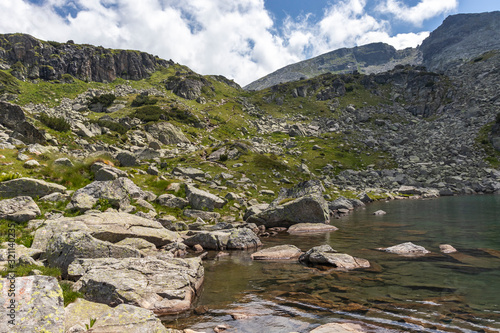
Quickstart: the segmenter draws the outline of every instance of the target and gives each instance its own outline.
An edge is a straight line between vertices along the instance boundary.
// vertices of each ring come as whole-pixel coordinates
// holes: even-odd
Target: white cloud
[[[319,21],[313,22],[310,15],[306,13],[299,18],[287,18],[279,32],[274,24],[272,16],[264,7],[264,0],[53,0],[45,0],[42,5],[35,5],[26,0],[0,0],[0,33],[17,32],[28,33],[40,39],[63,41],[71,39],[78,43],[87,43],[112,48],[136,49],[181,63],[202,74],[222,74],[244,85],[277,69],[291,63],[342,47],[349,47],[382,40],[398,48],[418,45],[427,33],[403,34],[390,37],[390,23],[376,18],[365,11],[366,0],[344,0],[327,7]],[[394,0],[387,0],[386,9],[396,13],[407,9]],[[67,8],[78,8],[78,14],[61,17],[56,13]],[[417,13],[416,9],[409,8]]]
[[[392,14],[400,20],[411,23],[418,26],[422,25],[423,21],[442,14],[450,13],[458,8],[458,0],[422,0],[416,5],[412,7],[409,7],[400,0],[386,0],[385,3],[380,4],[377,9],[381,12]]]

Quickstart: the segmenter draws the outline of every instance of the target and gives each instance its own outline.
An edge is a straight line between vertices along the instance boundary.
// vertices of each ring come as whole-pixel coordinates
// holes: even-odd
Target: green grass
[[[65,307],[74,302],[75,300],[79,298],[83,298],[83,294],[80,293],[72,290],[72,283],[61,281],[59,284],[63,292],[64,305]]]
[[[41,272],[45,276],[50,276],[58,278],[62,277],[61,276],[61,270],[58,268],[49,267],[33,265],[16,265],[13,271],[14,271],[17,277],[30,276],[33,270],[37,270]],[[0,274],[4,277],[10,272],[12,272],[12,270],[5,269],[1,271],[0,270]]]
[[[500,152],[495,149],[492,144],[489,138],[489,133],[490,135],[493,125],[494,127],[495,122],[491,122],[483,127],[479,132],[475,140],[477,146],[483,149],[487,156],[485,160],[494,168],[500,168]]]
[[[27,229],[28,222],[18,223],[20,222],[14,222],[2,219],[0,219],[0,243],[7,242],[11,241],[10,236],[12,233],[12,225],[14,225],[15,243],[22,245],[26,247],[31,247],[34,238],[30,230]]]

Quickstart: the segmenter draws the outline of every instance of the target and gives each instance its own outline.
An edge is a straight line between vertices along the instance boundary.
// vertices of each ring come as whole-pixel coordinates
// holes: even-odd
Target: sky
[[[496,0],[229,0],[0,0],[0,33],[26,33],[43,40],[63,42],[67,40],[111,48],[140,50],[188,66],[197,73],[223,75],[243,86],[284,66],[340,48],[367,44],[373,42],[385,42],[399,49],[418,46],[449,14],[472,13],[500,10],[500,1]]]

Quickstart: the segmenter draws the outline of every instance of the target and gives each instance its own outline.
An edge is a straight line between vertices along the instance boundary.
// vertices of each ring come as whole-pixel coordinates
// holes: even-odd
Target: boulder
[[[175,241],[179,240],[179,235],[164,228],[159,222],[126,213],[106,212],[104,213],[95,213],[72,217],[67,217],[51,220],[47,220],[35,233],[32,248],[39,249],[45,251],[51,239],[59,233],[80,231],[87,232],[92,236],[100,240],[115,243],[127,238],[141,238],[160,247]]]
[[[16,137],[21,140],[25,143],[45,143],[45,137],[43,133],[30,123],[26,119],[24,112],[20,106],[3,101],[0,101],[0,124],[18,133],[22,137]]]
[[[204,272],[200,257],[184,259],[174,258],[161,260],[151,257],[135,258],[115,259],[111,258],[95,259],[78,259],[68,269],[69,275],[82,277],[74,284],[73,289],[82,293],[87,300],[114,306],[123,303],[141,307],[153,311],[157,316],[178,314],[189,310],[191,305],[203,282]]]
[[[213,231],[203,231],[194,233],[192,236],[184,240],[184,243],[189,246],[193,246],[197,244],[201,245],[204,249],[213,250],[223,250],[230,249],[239,250],[263,246],[257,235],[251,230],[247,228],[234,228],[232,229]]]
[[[87,232],[76,231],[72,232],[57,233],[48,242],[45,252],[42,256],[50,266],[60,268],[62,273],[63,278],[67,278],[67,273],[68,267],[75,259],[84,258],[116,258],[141,257],[139,250],[126,246],[121,246],[105,241],[99,240],[93,237]]]
[[[369,331],[367,330],[366,330],[361,326],[357,324],[351,323],[330,323],[328,324],[322,325],[312,330],[310,333],[365,333]]]
[[[192,185],[186,185],[186,191],[187,199],[193,209],[213,211],[214,208],[221,208],[228,202],[226,200],[206,191],[198,189]]]
[[[346,254],[339,253],[333,249],[328,245],[324,245],[320,246],[314,247],[308,251],[304,254],[300,256],[299,260],[302,262],[315,265],[329,265],[341,270],[350,270],[364,268],[369,268],[370,264],[367,259],[356,258]]]
[[[116,179],[107,181],[95,181],[82,188],[78,189],[73,195],[66,209],[72,209],[82,211],[90,210],[97,204],[99,200],[106,200],[111,205],[116,208],[122,208],[130,206],[131,199],[151,199],[150,194],[142,190],[129,179],[124,177],[121,177]]]
[[[254,260],[283,260],[298,259],[303,252],[300,249],[293,245],[280,245],[269,248],[263,249],[251,254],[251,258]]]
[[[116,160],[120,163],[120,166],[125,167],[138,166],[139,162],[137,158],[133,153],[125,151],[122,151],[115,156]]]
[[[341,209],[345,209],[352,210],[354,209],[354,206],[352,202],[348,199],[344,197],[341,197],[337,199],[328,203],[328,205],[329,209],[333,211]]]
[[[59,158],[54,161],[55,166],[56,165],[69,167],[73,167],[74,165],[72,161],[68,158],[64,157],[63,158]]]
[[[405,256],[422,256],[427,254],[431,252],[427,250],[424,247],[416,245],[410,242],[406,242],[406,243],[399,244],[391,247],[383,248],[376,249],[382,251],[386,252]]]
[[[166,193],[168,194],[163,194],[159,196],[156,200],[159,205],[172,208],[180,208],[182,209],[188,205],[189,205],[189,201],[183,198],[175,196],[175,195]]]
[[[145,332],[158,333],[167,333],[169,332],[154,313],[153,311],[127,304],[121,304],[113,308],[105,304],[91,302],[83,299],[79,299],[65,307],[65,314],[64,327],[66,332],[77,327],[84,327],[89,324],[90,317],[96,320],[91,330],[94,333],[122,333],[126,331],[128,333],[141,333]]]
[[[190,209],[186,209],[183,211],[183,215],[189,218],[196,218],[196,219],[200,218],[206,221],[210,221],[211,222],[219,220],[221,217],[220,213],[214,212],[209,212],[201,210]]]
[[[91,166],[91,170],[94,174],[94,180],[99,181],[103,181],[112,180],[116,179],[120,177],[127,177],[127,173],[115,167],[106,164],[101,162],[96,162]]]
[[[205,172],[199,169],[190,167],[176,167],[172,170],[172,174],[175,176],[183,176],[188,177],[193,179],[196,178],[201,177],[205,177]]]
[[[167,122],[156,122],[158,123],[149,124],[145,126],[145,130],[155,138],[159,140],[163,144],[169,145],[170,144],[186,143],[190,143],[189,139],[185,136],[181,129]]]
[[[382,215],[384,215],[388,214],[384,211],[382,210],[378,210],[374,212],[373,215],[380,215],[378,216]]]
[[[243,218],[245,221],[251,216],[260,213],[265,210],[269,208],[269,204],[265,203],[263,204],[259,204],[251,206],[246,210]]]
[[[151,252],[156,250],[156,246],[153,244],[141,238],[127,238],[115,244],[121,246],[126,246],[142,251],[147,252]]]
[[[446,254],[453,253],[457,252],[457,250],[452,246],[448,244],[441,244],[439,247],[441,252]]]
[[[2,320],[0,320],[0,331],[14,333],[39,332],[53,332],[64,333],[64,309],[63,292],[55,277],[43,276],[39,276],[31,276],[0,279],[0,302],[2,305]],[[9,296],[7,292],[15,282],[15,298]],[[14,304],[15,308],[15,313],[10,317],[10,311],[7,307],[8,304]],[[14,325],[8,320],[13,320]],[[16,303],[11,303],[13,299]]]
[[[288,229],[288,233],[293,234],[309,233],[324,232],[329,232],[338,230],[338,228],[334,226],[322,223],[301,223],[293,225]]]
[[[286,198],[283,203],[275,206],[272,205],[267,209],[256,214],[252,215],[247,218],[246,222],[253,223],[257,225],[263,225],[267,228],[274,227],[289,227],[298,223],[329,223],[329,212],[327,203],[322,197],[314,195],[307,195],[287,202]]]
[[[0,219],[5,219],[17,222],[25,222],[35,218],[41,215],[41,211],[35,202],[31,197],[27,196],[21,196],[10,199],[0,200]]]
[[[0,197],[13,197],[20,196],[41,197],[55,192],[66,193],[66,187],[58,184],[48,182],[41,180],[23,177],[11,180],[0,182]]]

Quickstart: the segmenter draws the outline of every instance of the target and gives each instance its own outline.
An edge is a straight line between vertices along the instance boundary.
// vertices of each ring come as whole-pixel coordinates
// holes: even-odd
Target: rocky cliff
[[[84,45],[75,44],[71,41],[64,43],[42,41],[25,34],[5,34],[0,36],[0,69],[12,69],[12,75],[21,80],[30,79],[41,79],[45,80],[68,79],[68,74],[78,79],[86,81],[110,82],[118,78],[137,80],[145,78],[162,66],[167,67],[174,63],[171,61],[167,61],[143,52],[128,50],[119,50],[107,49],[100,46]]]
[[[382,43],[376,43],[350,48],[342,48],[304,61],[289,65],[278,70],[245,86],[245,90],[260,90],[278,84],[316,76],[325,73],[346,73],[357,71],[367,74],[384,72],[399,64],[422,65],[433,71],[443,72],[455,65],[461,64],[490,50],[500,49],[500,11],[488,13],[451,15],[442,24],[425,39],[419,47],[402,50],[396,50],[392,46]]]

